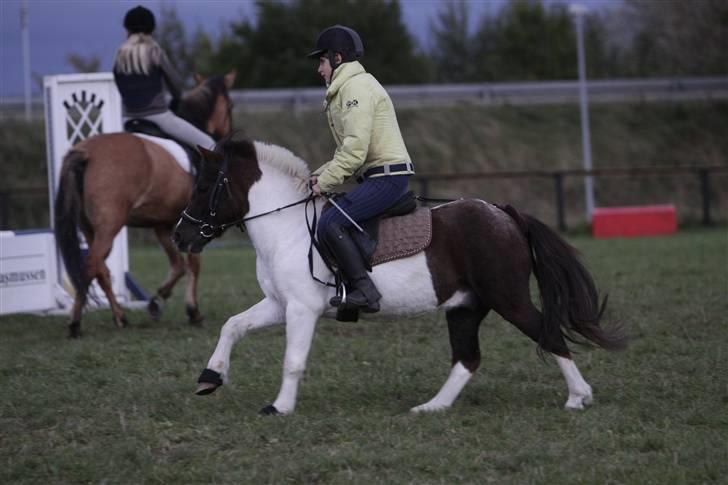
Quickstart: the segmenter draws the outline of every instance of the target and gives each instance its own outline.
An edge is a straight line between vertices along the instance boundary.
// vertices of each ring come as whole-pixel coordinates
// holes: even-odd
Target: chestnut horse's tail
[[[78,228],[82,215],[84,171],[88,160],[84,151],[71,149],[64,158],[59,186],[54,207],[55,226],[54,231],[56,240],[59,247],[66,271],[76,291],[83,287],[84,275],[84,258],[80,246],[78,234]]]
[[[541,348],[551,348],[550,336],[562,334],[570,341],[583,344],[588,343],[576,337],[575,333],[579,334],[590,342],[608,350],[618,350],[626,348],[627,340],[620,327],[608,329],[601,327],[600,322],[606,305],[607,297],[600,301],[596,286],[590,273],[578,258],[578,251],[546,225],[535,218],[526,214],[520,214],[510,206],[505,211],[520,225],[527,237],[532,254],[534,272],[540,292],[542,317]]]

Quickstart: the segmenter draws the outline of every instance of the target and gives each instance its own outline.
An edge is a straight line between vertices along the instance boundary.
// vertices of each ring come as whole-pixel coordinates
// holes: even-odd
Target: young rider
[[[361,222],[382,213],[400,199],[407,190],[409,176],[415,173],[400,131],[391,99],[378,81],[356,60],[363,56],[363,44],[358,34],[352,29],[338,24],[323,31],[318,37],[315,50],[307,56],[319,60],[318,72],[327,85],[325,108],[330,128],[337,146],[333,158],[314,172],[311,179],[312,189],[316,195],[333,190],[347,179],[358,178],[362,182],[343,197],[336,199],[337,203],[354,221]],[[318,233],[334,253],[350,290],[346,298],[346,306],[360,309],[365,312],[379,311],[380,294],[367,273],[363,259],[349,231],[352,225],[340,211],[332,209],[323,213],[318,226]],[[330,303],[336,307],[341,303],[335,296]]]
[[[113,71],[116,84],[121,94],[124,118],[140,118],[149,120],[155,123],[165,132],[174,138],[193,146],[199,145],[206,148],[212,148],[214,141],[210,136],[168,110],[163,86],[166,85],[173,99],[172,105],[177,103],[181,93],[182,81],[163,50],[151,35],[155,27],[155,17],[151,11],[141,6],[137,6],[126,13],[123,24],[128,34],[127,40],[121,45],[116,54]]]

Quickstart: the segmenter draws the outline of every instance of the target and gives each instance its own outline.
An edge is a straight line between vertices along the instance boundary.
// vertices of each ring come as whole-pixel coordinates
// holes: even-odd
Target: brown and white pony
[[[98,135],[85,140],[71,148],[64,158],[55,206],[55,234],[67,273],[76,291],[69,329],[70,337],[79,337],[82,312],[86,302],[89,285],[96,278],[109,301],[115,322],[120,328],[128,324],[124,311],[113,294],[109,270],[105,263],[115,237],[124,226],[151,228],[168,256],[171,270],[147,308],[153,317],[158,319],[164,301],[169,297],[176,282],[189,270],[190,274],[185,296],[188,317],[191,323],[200,323],[203,319],[198,309],[196,289],[200,265],[198,255],[188,255],[187,263],[171,241],[170,236],[175,223],[190,200],[193,185],[192,176],[184,171],[169,152],[157,143],[129,133],[111,133]],[[197,86],[183,96],[177,113],[218,140],[232,130],[231,105],[228,92],[235,79],[235,71],[205,80],[196,75]],[[84,260],[79,244],[78,229],[82,232],[88,244],[88,254]]]
[[[566,342],[577,337],[607,349],[621,349],[627,342],[618,329],[610,331],[598,325],[604,309],[591,276],[575,255],[575,250],[544,224],[509,207],[505,210],[481,200],[466,199],[434,207],[431,212],[433,237],[429,247],[418,254],[375,266],[371,276],[382,295],[380,313],[361,315],[367,319],[389,319],[441,310],[445,311],[452,350],[452,372],[438,393],[430,401],[412,408],[413,413],[448,409],[480,364],[478,329],[488,312],[494,310],[538,344],[540,349],[553,355],[567,381],[568,395],[565,408],[580,409],[592,402],[592,390],[575,365]],[[197,394],[208,394],[228,380],[230,355],[233,345],[249,332],[280,323],[286,326],[286,346],[281,389],[275,401],[260,412],[267,414],[287,414],[294,411],[299,383],[303,375],[316,324],[320,317],[335,314],[328,303],[335,290],[313,281],[307,259],[310,237],[305,219],[314,216],[310,204],[295,204],[308,196],[309,167],[285,148],[243,140],[228,139],[219,144],[215,152],[204,152],[206,159],[189,205],[172,236],[180,249],[196,252],[227,227],[243,222],[257,253],[257,279],[266,298],[245,311],[228,319],[222,328],[218,344],[198,382]],[[533,269],[542,299],[541,311],[530,300],[529,279]],[[314,254],[313,274],[324,280],[333,278],[318,254]]]

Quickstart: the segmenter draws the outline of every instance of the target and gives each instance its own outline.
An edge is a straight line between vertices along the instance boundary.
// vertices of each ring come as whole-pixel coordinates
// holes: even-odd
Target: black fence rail
[[[565,195],[564,184],[565,179],[582,179],[587,176],[592,176],[595,180],[613,177],[647,177],[685,175],[693,176],[697,180],[701,205],[701,223],[706,226],[712,225],[714,222],[710,207],[716,203],[721,190],[714,190],[711,186],[711,174],[720,173],[728,174],[728,165],[715,165],[713,166],[675,166],[632,168],[607,168],[588,171],[582,169],[543,171],[510,171],[488,172],[458,173],[429,173],[417,174],[414,179],[414,183],[419,185],[419,194],[426,198],[433,195],[431,188],[433,183],[448,183],[469,182],[481,180],[530,179],[538,178],[552,180],[555,206],[556,210],[556,224],[560,231],[567,231]],[[728,186],[723,186],[724,190],[728,191]]]
[[[584,193],[579,183],[587,176],[593,176],[596,187],[609,179],[634,179],[641,178],[661,180],[665,177],[680,177],[679,185],[694,193],[691,199],[701,201],[694,212],[700,213],[701,224],[708,226],[715,223],[712,208],[720,208],[728,202],[728,165],[707,166],[672,166],[633,168],[607,168],[588,171],[576,169],[566,170],[475,172],[471,173],[420,173],[415,176],[412,183],[417,189],[418,195],[425,197],[458,197],[465,194],[461,192],[463,184],[481,181],[499,182],[505,180],[540,180],[552,183],[553,196],[541,195],[539,202],[551,197],[556,226],[562,231],[568,231],[567,221],[566,180],[573,184],[570,193],[572,201]],[[6,230],[48,227],[50,223],[47,187],[0,189],[0,230]],[[449,190],[432,190],[435,185],[445,187]],[[669,193],[671,188],[663,188],[662,193]],[[693,180],[691,184],[685,177]],[[713,180],[720,177],[717,183]]]

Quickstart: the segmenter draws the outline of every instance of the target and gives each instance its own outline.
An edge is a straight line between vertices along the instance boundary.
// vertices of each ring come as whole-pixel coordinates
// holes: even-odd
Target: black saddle
[[[173,137],[164,131],[154,122],[146,119],[136,118],[127,120],[124,124],[124,131],[131,133],[138,133],[161,138],[173,140],[181,146],[185,151],[194,169],[194,177],[198,174],[201,161],[201,155],[196,148],[180,140]]]

